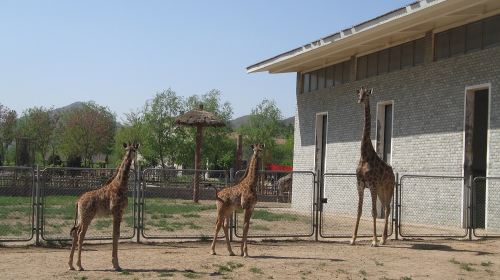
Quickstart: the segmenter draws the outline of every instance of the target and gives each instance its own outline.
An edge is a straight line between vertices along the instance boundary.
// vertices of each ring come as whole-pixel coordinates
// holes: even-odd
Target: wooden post
[[[196,137],[195,159],[195,165],[194,169],[195,169],[194,175],[193,186],[193,201],[198,204],[199,198],[199,172],[201,160],[201,150],[203,134],[203,128],[202,124],[197,126]]]

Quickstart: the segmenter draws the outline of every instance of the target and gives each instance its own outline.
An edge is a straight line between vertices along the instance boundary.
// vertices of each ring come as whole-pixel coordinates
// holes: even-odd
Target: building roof
[[[474,21],[500,12],[500,0],[420,0],[403,7],[392,11],[338,32],[247,67],[247,73],[267,71],[271,73],[302,72],[344,61],[352,56],[367,53],[398,44],[424,36],[426,32],[432,31],[438,32],[456,25]]]

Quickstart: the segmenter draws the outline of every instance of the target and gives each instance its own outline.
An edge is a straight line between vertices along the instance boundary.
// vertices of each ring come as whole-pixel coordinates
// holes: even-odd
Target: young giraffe
[[[373,231],[373,237],[372,246],[378,246],[376,227],[376,220],[377,214],[376,203],[378,195],[385,210],[385,224],[381,244],[385,244],[387,238],[388,224],[388,220],[390,212],[390,206],[394,189],[395,179],[392,167],[382,160],[375,151],[370,138],[371,128],[371,120],[369,98],[372,92],[372,89],[369,91],[362,87],[358,92],[358,103],[363,104],[365,111],[365,118],[363,135],[361,143],[361,157],[356,172],[357,177],[358,203],[357,218],[351,243],[351,245],[355,245],[360,218],[362,213],[362,209],[364,193],[364,188],[369,188],[371,193],[372,203]]]
[[[69,269],[74,271],[73,262],[73,255],[78,241],[78,249],[77,264],[78,270],[83,270],[81,263],[81,254],[82,246],[87,229],[93,218],[96,216],[113,215],[113,231],[112,260],[113,268],[117,271],[121,270],[118,261],[117,248],[120,231],[120,225],[124,211],[128,204],[128,181],[131,164],[135,157],[139,144],[129,144],[123,144],[126,151],[124,158],[112,177],[100,188],[85,193],[80,196],[76,203],[76,209],[75,224],[70,233],[73,239],[69,261]]]
[[[211,254],[216,255],[215,246],[218,233],[221,227],[223,228],[228,251],[231,256],[235,255],[231,248],[228,232],[229,221],[232,214],[236,208],[240,208],[244,209],[244,217],[243,236],[241,246],[241,256],[248,257],[247,246],[247,239],[250,219],[257,201],[256,186],[258,178],[257,175],[258,161],[261,157],[264,146],[263,144],[257,144],[251,146],[253,150],[253,154],[250,160],[249,164],[243,177],[240,182],[233,186],[225,188],[216,193],[217,219],[214,238],[211,247]]]

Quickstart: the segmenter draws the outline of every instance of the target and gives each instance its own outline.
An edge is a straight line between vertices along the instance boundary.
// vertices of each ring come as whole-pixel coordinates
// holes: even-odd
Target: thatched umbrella
[[[201,157],[201,149],[203,138],[203,128],[209,126],[216,127],[220,127],[225,126],[225,123],[214,115],[213,113],[203,110],[203,105],[200,104],[198,109],[194,109],[178,117],[175,121],[176,124],[183,125],[193,126],[197,128],[196,133],[195,163],[195,170],[193,186],[193,198],[194,202],[198,202],[199,198],[199,172]]]

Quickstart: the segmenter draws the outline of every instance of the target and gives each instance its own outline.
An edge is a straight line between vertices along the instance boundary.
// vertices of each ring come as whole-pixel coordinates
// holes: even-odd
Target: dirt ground
[[[345,241],[327,241],[323,242],[293,241],[253,242],[249,244],[249,259],[238,256],[229,256],[222,241],[217,242],[217,256],[210,256],[209,242],[196,242],[149,244],[122,243],[119,247],[120,264],[125,271],[117,272],[111,270],[111,244],[85,245],[81,260],[86,271],[68,271],[67,266],[69,248],[0,247],[0,279],[407,279],[500,279],[500,240],[480,240],[472,241],[446,240],[410,240],[402,241],[390,240],[386,246],[375,248],[369,246],[369,240],[363,239],[355,246],[351,246]],[[239,252],[238,242],[233,242],[233,251]]]

